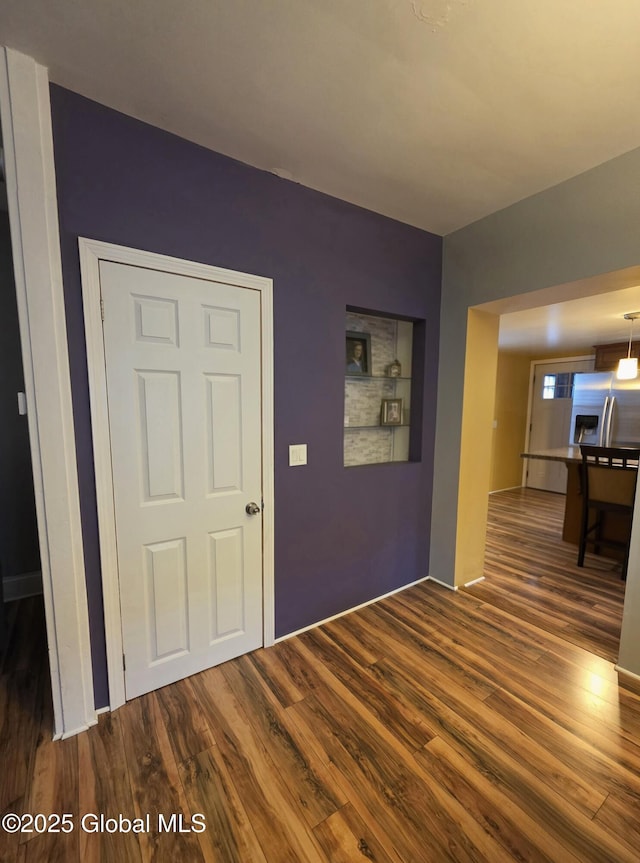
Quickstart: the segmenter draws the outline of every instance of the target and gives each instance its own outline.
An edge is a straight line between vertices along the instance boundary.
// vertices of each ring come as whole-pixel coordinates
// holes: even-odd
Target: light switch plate
[[[289,445],[289,465],[294,466],[307,465],[307,444]]]

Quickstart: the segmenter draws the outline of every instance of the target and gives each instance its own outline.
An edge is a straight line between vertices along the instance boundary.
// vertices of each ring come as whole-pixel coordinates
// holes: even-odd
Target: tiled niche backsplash
[[[345,330],[356,332],[368,333],[370,337],[371,367],[371,377],[345,377],[344,450],[344,466],[351,466],[389,462],[408,459],[408,430],[380,425],[381,400],[386,398],[403,397],[405,416],[408,416],[410,385],[405,381],[403,391],[399,389],[399,382],[392,378],[385,378],[387,368],[398,356],[398,323],[393,319],[347,312]],[[401,433],[406,441],[406,455],[398,455],[398,438]],[[410,373],[405,360],[402,375]]]

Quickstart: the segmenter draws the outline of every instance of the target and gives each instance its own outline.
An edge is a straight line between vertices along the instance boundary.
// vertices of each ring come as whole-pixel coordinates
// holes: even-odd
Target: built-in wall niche
[[[411,321],[347,310],[345,328],[344,467],[394,462],[407,462],[410,456],[412,359],[413,355],[414,325]]]

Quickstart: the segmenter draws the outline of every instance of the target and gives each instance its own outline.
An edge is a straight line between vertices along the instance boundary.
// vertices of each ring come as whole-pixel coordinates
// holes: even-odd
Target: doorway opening
[[[610,315],[615,318],[639,302],[640,295],[638,267],[631,269],[485,304],[469,309],[467,335],[458,510],[458,531],[456,543],[456,584],[460,586],[484,577],[489,495],[492,475],[491,452],[498,448],[504,456],[506,449],[503,441],[496,442],[500,429],[495,428],[497,397],[496,390],[500,316],[511,312],[556,305],[581,298],[589,298],[589,302],[611,301]],[[515,480],[500,487],[520,488],[522,484],[522,463],[521,454],[524,450],[525,429],[521,427],[517,442],[511,444],[512,461],[515,465]],[[567,354],[585,354],[602,339],[597,332],[583,331],[581,350],[569,342]],[[482,353],[477,348],[478,332],[483,334]],[[520,355],[518,359],[528,367],[532,358]],[[557,347],[546,355],[555,356],[562,353]],[[490,371],[492,384],[487,386],[486,378]],[[479,470],[484,454],[486,469]],[[526,406],[526,387],[521,397]],[[484,362],[477,362],[480,355]]]

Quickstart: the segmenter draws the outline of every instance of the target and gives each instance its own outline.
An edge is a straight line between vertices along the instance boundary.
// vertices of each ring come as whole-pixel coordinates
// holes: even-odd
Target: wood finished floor
[[[42,615],[37,602],[27,601],[13,621],[9,654],[0,670],[0,809],[4,812],[72,813],[76,827],[70,835],[0,835],[2,863],[172,861],[331,863],[440,863],[444,861],[556,861],[560,863],[620,863],[640,860],[640,696],[619,687],[613,667],[625,586],[609,563],[588,559],[594,568],[577,569],[574,549],[558,540],[562,497],[520,490],[491,496],[486,581],[455,593],[428,582],[265,650],[261,650],[130,702],[81,736],[52,743]],[[83,813],[133,817],[174,813],[204,813],[207,827],[203,833],[90,834],[78,828]]]

